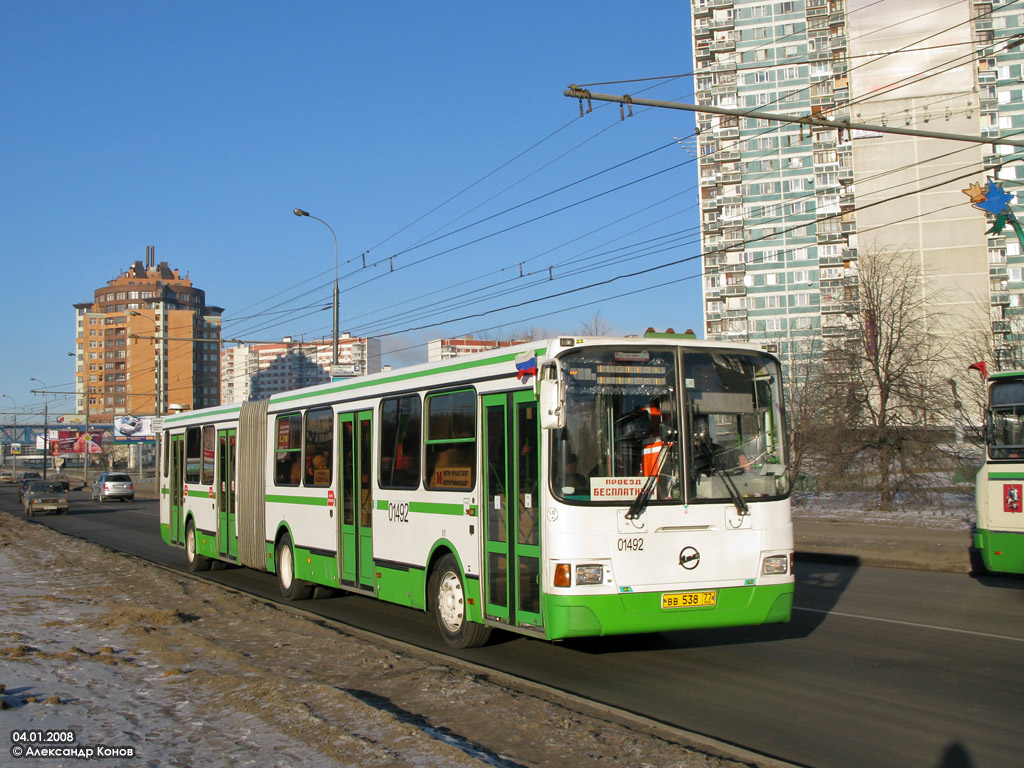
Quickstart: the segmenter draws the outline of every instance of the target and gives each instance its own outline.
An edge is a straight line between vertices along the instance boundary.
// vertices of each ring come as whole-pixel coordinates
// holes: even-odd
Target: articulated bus
[[[1024,573],[1024,371],[993,374],[987,379],[988,407],[986,411],[986,460],[976,477],[976,521],[971,552],[972,565],[975,571],[985,570],[1003,573]]]
[[[794,587],[790,489],[779,361],[753,345],[701,342],[691,335],[651,334],[640,338],[558,338],[276,394],[266,401],[219,406],[166,417],[161,435],[160,522],[163,540],[184,549],[190,570],[202,570],[217,559],[277,574],[284,598],[296,600],[343,589],[434,613],[443,639],[455,649],[481,645],[495,627],[550,640],[789,621]]]

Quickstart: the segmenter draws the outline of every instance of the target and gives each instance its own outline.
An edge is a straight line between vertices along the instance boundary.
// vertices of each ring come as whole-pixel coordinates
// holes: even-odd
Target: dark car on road
[[[58,482],[63,486],[64,491],[70,491],[70,478],[65,474],[61,473],[57,473],[50,476],[48,479]]]
[[[121,472],[102,472],[92,486],[92,501],[100,501],[114,499],[119,499],[123,501],[130,501],[134,499],[134,484],[129,474]]]
[[[19,503],[23,501],[24,494],[27,484],[33,480],[42,479],[41,475],[37,472],[31,471],[26,471],[19,474],[18,485],[18,499]]]
[[[24,492],[23,504],[27,517],[48,512],[64,515],[68,513],[69,504],[67,494],[62,484],[58,481],[36,479],[28,482]]]

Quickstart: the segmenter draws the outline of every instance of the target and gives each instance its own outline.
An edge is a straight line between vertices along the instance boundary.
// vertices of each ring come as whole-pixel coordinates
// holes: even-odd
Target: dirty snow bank
[[[574,705],[535,696],[433,656],[362,639],[251,598],[123,556],[0,512],[0,602],[4,607],[0,636],[0,704],[6,744],[0,744],[0,763],[45,768],[88,764],[79,757],[18,758],[14,730],[72,730],[78,747],[122,748],[122,757],[101,760],[104,766],[409,766],[413,768],[440,766],[575,766],[721,767],[741,765],[581,711]]]
[[[796,492],[792,498],[792,512],[795,520],[808,519],[836,522],[901,525],[916,527],[955,530],[969,530],[975,518],[975,501],[973,488],[968,492],[957,492],[935,493],[930,500],[924,501],[899,498],[892,511],[884,512],[877,509],[878,493],[834,492]]]

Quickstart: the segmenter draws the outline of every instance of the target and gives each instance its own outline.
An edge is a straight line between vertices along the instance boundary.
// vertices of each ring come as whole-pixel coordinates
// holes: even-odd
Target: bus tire
[[[477,647],[485,644],[489,638],[491,628],[487,626],[470,621],[467,616],[465,591],[462,577],[456,558],[450,553],[442,557],[432,572],[430,581],[431,603],[435,617],[442,636],[447,645],[456,649]]]
[[[295,577],[295,561],[294,552],[289,533],[284,533],[279,540],[276,551],[276,567],[280,589],[284,598],[290,601],[305,600],[310,598],[313,592],[313,584]]]
[[[189,571],[194,573],[202,571],[209,570],[212,564],[210,559],[198,553],[198,548],[197,539],[195,531],[194,522],[190,519],[187,524],[185,538],[185,552]]]

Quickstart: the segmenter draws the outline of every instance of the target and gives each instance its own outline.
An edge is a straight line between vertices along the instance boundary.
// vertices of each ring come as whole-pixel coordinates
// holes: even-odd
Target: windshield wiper
[[[644,485],[630,506],[625,515],[625,520],[633,520],[638,519],[644,510],[653,492],[660,475],[669,451],[676,444],[673,440],[663,442],[658,454],[654,473],[648,477]]]
[[[696,444],[708,465],[708,474],[721,477],[740,516],[750,515],[749,507],[739,492],[728,471],[718,466],[708,440],[704,439],[697,439]]]

